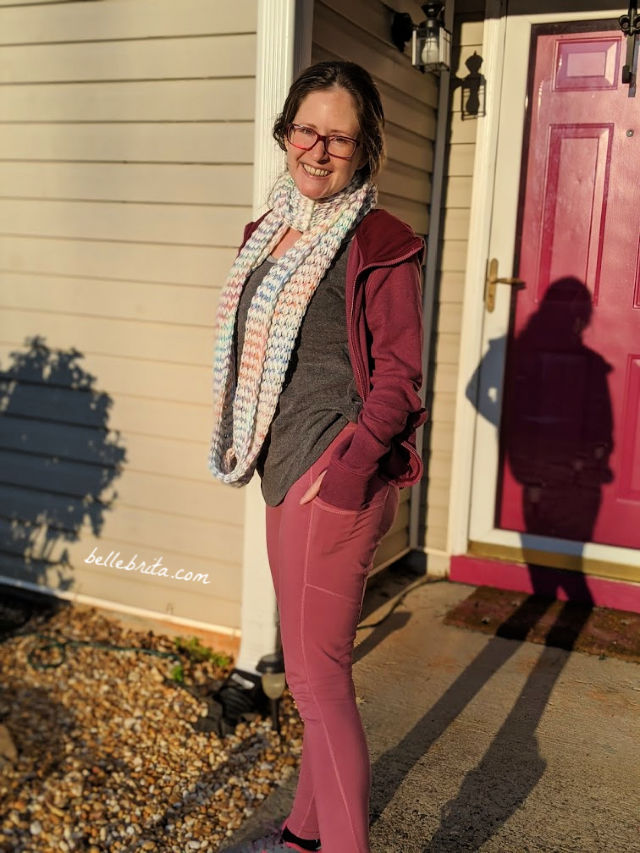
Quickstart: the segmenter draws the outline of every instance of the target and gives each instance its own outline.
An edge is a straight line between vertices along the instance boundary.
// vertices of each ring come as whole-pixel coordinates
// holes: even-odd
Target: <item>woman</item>
[[[257,469],[266,505],[267,548],[276,596],[287,680],[305,725],[300,775],[292,811],[277,833],[239,849],[260,851],[321,850],[330,853],[366,853],[371,765],[356,702],[351,670],[353,645],[367,578],[377,546],[396,518],[400,488],[419,481],[423,466],[415,448],[415,429],[427,418],[420,399],[422,344],[420,268],[424,245],[408,226],[375,206],[377,193],[373,181],[384,159],[383,113],[378,91],[366,70],[352,63],[330,61],[307,68],[293,84],[274,128],[274,136],[286,154],[287,170],[274,186],[267,214],[245,228],[244,240],[219,301],[214,368],[214,425],[209,464],[214,475],[230,485],[245,485]]]

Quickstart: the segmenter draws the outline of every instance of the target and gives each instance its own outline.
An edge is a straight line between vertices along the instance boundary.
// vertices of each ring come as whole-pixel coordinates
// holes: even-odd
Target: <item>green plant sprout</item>
[[[177,649],[187,655],[191,661],[196,662],[207,660],[212,661],[216,666],[224,667],[230,664],[231,658],[224,653],[214,651],[207,647],[202,645],[200,639],[194,636],[187,640],[187,639],[181,636],[175,636],[174,641]]]

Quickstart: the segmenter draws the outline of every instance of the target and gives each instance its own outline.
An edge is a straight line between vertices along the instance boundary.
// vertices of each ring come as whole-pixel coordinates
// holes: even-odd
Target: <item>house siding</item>
[[[0,71],[0,373],[0,576],[237,630],[240,624],[243,492],[215,483],[206,466],[211,426],[211,359],[217,298],[246,221],[251,218],[257,2],[250,0],[212,4],[207,0],[112,0],[19,5],[0,3],[3,61]],[[208,583],[124,571],[84,562],[93,549],[150,564],[159,558],[171,576],[179,569],[206,574]]]
[[[437,81],[432,75],[425,75],[412,67],[408,55],[402,55],[390,41],[391,13],[386,4],[364,0],[322,0],[314,5],[312,60],[339,59],[357,62],[371,73],[380,91],[386,120],[387,161],[379,177],[379,205],[410,224],[418,234],[426,235],[428,228],[428,208],[431,192],[431,178],[438,98]],[[375,567],[385,565],[409,549],[409,489],[400,492],[400,505],[394,525],[383,541],[376,555]]]
[[[472,177],[477,126],[483,118],[462,120],[460,90],[456,85],[453,94],[446,164],[443,221],[438,291],[432,355],[434,362],[431,404],[432,424],[429,469],[425,518],[425,534],[426,550],[446,555],[448,547],[448,524],[455,410],[456,388],[458,379],[463,297],[471,200]],[[468,72],[465,62],[475,52],[482,53],[484,5],[473,0],[458,0],[455,5],[452,78],[464,78]]]

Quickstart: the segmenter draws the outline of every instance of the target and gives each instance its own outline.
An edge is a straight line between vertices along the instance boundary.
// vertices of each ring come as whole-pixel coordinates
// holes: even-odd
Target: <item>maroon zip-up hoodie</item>
[[[363,401],[355,429],[336,446],[321,484],[319,498],[343,509],[359,509],[365,502],[371,477],[379,476],[401,487],[411,486],[420,480],[424,466],[415,446],[415,431],[428,418],[418,393],[422,383],[422,357],[423,339],[420,271],[425,243],[405,223],[381,208],[368,213],[355,230],[347,261],[345,303],[350,358],[359,393]],[[244,245],[263,217],[245,226]]]

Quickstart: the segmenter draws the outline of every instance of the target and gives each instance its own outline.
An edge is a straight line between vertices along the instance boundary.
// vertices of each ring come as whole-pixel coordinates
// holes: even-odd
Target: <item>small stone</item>
[[[0,724],[0,755],[12,762],[16,761],[18,756],[18,752],[10,733],[8,729],[4,724]]]

